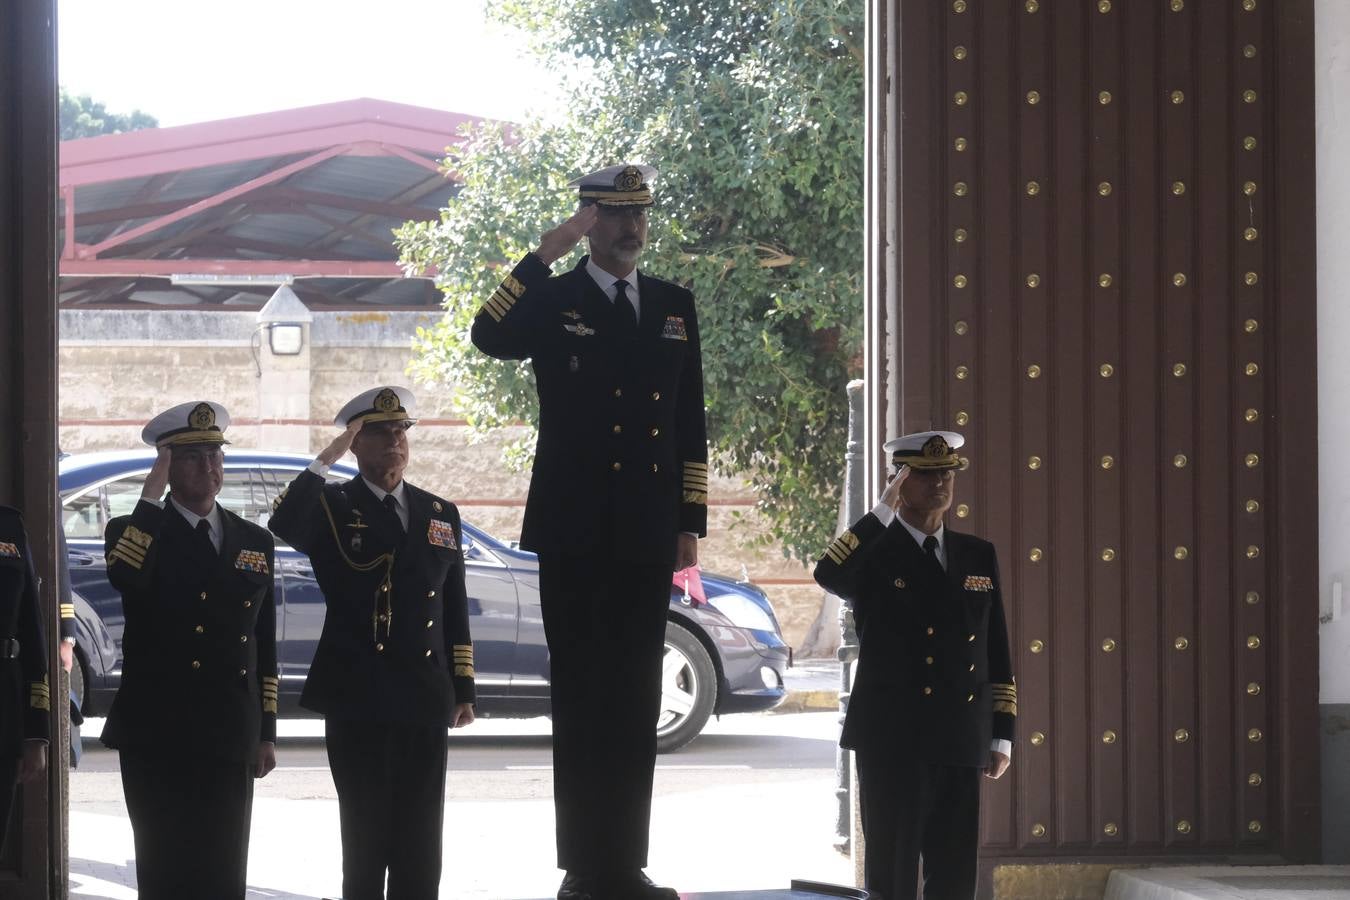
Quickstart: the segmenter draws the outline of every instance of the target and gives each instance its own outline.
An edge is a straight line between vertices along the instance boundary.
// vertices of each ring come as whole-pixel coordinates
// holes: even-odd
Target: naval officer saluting
[[[442,834],[448,729],[473,722],[474,676],[458,510],[452,503],[403,480],[409,457],[408,429],[415,423],[412,392],[400,387],[382,386],[361,393],[342,408],[334,422],[345,429],[275,502],[269,526],[278,537],[309,556],[327,605],[322,634],[299,702],[325,717],[326,747],[339,802],[343,861],[343,900],[386,898],[390,900],[422,900],[437,897],[442,865]],[[326,484],[324,475],[350,448],[361,473],[343,484]]]
[[[856,751],[865,847],[865,885],[872,896],[886,900],[972,900],[976,889],[980,777],[999,778],[1009,765],[1016,712],[1016,695],[995,551],[988,541],[944,528],[943,517],[952,504],[963,436],[935,431],[908,435],[884,444],[897,471],[877,506],[831,544],[813,574],[825,589],[852,602],[861,647],[840,745]]]
[[[103,744],[120,751],[120,769],[135,842],[138,891],[142,900],[243,900],[254,782],[274,768],[278,684],[274,600],[274,541],[266,530],[235,515],[215,502],[223,482],[223,446],[230,417],[219,403],[200,401],[177,405],[149,421],[141,438],[159,451],[132,514],[111,519],[104,535],[109,582],[121,593],[125,618],[123,674],[102,734]]]
[[[471,326],[474,345],[495,359],[530,359],[539,397],[538,441],[520,545],[539,554],[541,608],[550,655],[558,863],[566,871],[558,900],[674,900],[676,891],[652,884],[645,875],[664,641],[672,571],[696,564],[698,538],[706,534],[708,471],[700,340],[693,296],[688,290],[636,269],[646,240],[653,168],[619,164],[578,179],[579,211],[546,233],[484,304]],[[553,277],[549,268],[585,236],[591,251],[572,270]]]

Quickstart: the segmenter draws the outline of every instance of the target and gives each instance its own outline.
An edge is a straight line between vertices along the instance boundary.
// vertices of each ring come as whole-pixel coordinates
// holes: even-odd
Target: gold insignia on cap
[[[636,191],[642,186],[642,177],[640,172],[635,166],[628,166],[621,171],[614,179],[615,190],[627,192]]]
[[[216,426],[216,415],[214,409],[207,403],[203,402],[194,407],[189,416],[189,426],[202,431]]]
[[[922,450],[923,456],[927,459],[937,460],[944,459],[950,455],[952,451],[945,439],[940,435],[936,435],[924,443]]]
[[[399,405],[399,401],[396,393],[392,389],[384,388],[377,396],[374,401],[374,408],[381,412],[392,412],[398,409]]]

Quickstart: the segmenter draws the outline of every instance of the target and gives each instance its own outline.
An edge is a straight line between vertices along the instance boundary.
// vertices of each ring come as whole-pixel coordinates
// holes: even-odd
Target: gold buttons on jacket
[[[199,624],[195,627],[194,631],[199,634],[204,633],[204,625]]]
[[[926,630],[927,635],[931,636],[935,633],[933,627],[929,626]]]
[[[976,638],[976,634],[972,633],[968,635],[968,642],[974,642]]]
[[[612,432],[615,434],[619,434],[622,433],[622,426],[619,424],[615,424],[612,428]]]
[[[240,643],[245,643],[248,641],[248,637],[245,633],[245,635],[240,635]]]
[[[923,689],[923,694],[927,696],[932,694],[932,688],[929,686],[925,686]]]
[[[241,677],[246,677],[247,675],[247,669],[242,667],[239,671],[240,678]]]
[[[430,657],[432,656],[432,650],[429,649],[425,651],[425,656],[429,658]]]
[[[432,590],[428,592],[427,596],[430,600],[430,598],[434,598],[436,595],[436,590]]]
[[[968,671],[973,673],[975,670],[975,664],[973,663],[969,665]]]
[[[377,643],[375,648],[377,652],[384,652],[384,645],[381,643]]]
[[[201,664],[199,660],[192,660],[191,665],[194,670],[201,668]]]
[[[243,603],[244,608],[251,608],[251,600],[245,600]]]
[[[380,613],[377,617],[377,619],[380,623],[384,623],[388,621],[388,615],[384,613]]]
[[[661,393],[658,391],[652,393],[651,398],[654,401],[659,401],[661,398]]]
[[[620,462],[616,461],[612,463],[611,467],[613,471],[620,471],[622,467]]]
[[[654,473],[658,473],[659,471],[659,465],[657,464],[652,464],[652,472]]]
[[[389,584],[385,584],[381,586],[381,591],[384,592],[388,592],[389,588]]]
[[[207,593],[203,591],[203,592],[200,593],[199,597],[202,601],[207,599]]]
[[[929,656],[925,658],[926,665],[934,665],[934,657]]]
[[[967,703],[971,703],[975,699],[975,695],[973,693],[968,695]]]
[[[650,436],[654,438],[659,436],[660,432],[660,429],[655,427],[650,430]]]
[[[434,620],[428,620],[426,623],[426,628],[429,629],[433,627],[434,625]]]

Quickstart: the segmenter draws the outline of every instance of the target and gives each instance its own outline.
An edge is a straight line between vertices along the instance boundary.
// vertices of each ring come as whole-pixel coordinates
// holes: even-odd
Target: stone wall
[[[60,444],[69,453],[139,448],[142,424],[168,405],[207,396],[224,404],[235,420],[228,433],[234,447],[320,451],[337,433],[331,418],[352,396],[376,384],[408,384],[411,338],[417,326],[430,324],[434,314],[414,312],[318,312],[306,329],[308,420],[265,419],[259,410],[280,408],[273,393],[295,383],[296,357],[272,357],[254,311],[156,311],[62,310],[60,352]],[[485,436],[475,434],[454,408],[451,390],[445,386],[412,385],[417,393],[419,423],[410,434],[412,453],[407,478],[456,501],[466,519],[504,540],[518,539],[529,474],[509,471],[501,456],[505,445],[525,433],[522,427]],[[746,574],[769,593],[788,643],[799,649],[821,606],[822,594],[803,567],[785,561],[777,551],[746,547],[758,531],[752,496],[738,478],[713,475],[708,539],[699,544],[703,569],[734,577]],[[278,446],[276,434],[300,435],[296,445]]]

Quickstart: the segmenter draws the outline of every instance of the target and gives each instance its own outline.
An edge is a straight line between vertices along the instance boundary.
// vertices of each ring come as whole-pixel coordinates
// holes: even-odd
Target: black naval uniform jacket
[[[36,571],[24,525],[18,510],[0,505],[0,757],[15,758],[21,755],[23,739],[48,739],[48,712],[50,708],[50,695]],[[3,839],[4,823],[0,821],[0,839]]]
[[[640,319],[635,337],[619,333],[622,326],[610,300],[586,270],[587,256],[571,270],[553,278],[549,267],[531,252],[519,262],[474,318],[471,336],[476,348],[497,359],[530,359],[534,371],[540,407],[538,439],[520,546],[531,551],[578,556],[599,551],[632,564],[673,565],[677,533],[706,534],[708,475],[701,349],[692,293],[680,286],[637,273]]]
[[[380,504],[360,476],[342,484],[329,484],[312,470],[300,473],[277,500],[268,527],[291,546],[309,555],[327,606],[320,640],[302,694],[300,705],[320,713],[370,721],[448,726],[456,703],[475,703],[474,674],[458,510],[452,503],[404,482],[409,521],[406,537],[399,537],[392,513]]]
[[[870,512],[830,545],[813,574],[823,588],[852,602],[861,648],[840,745],[848,749],[894,749],[899,757],[930,764],[986,767],[993,738],[1013,740],[1016,711],[1016,695],[994,546],[974,536],[945,530],[946,572],[929,559],[898,518],[887,527]]]
[[[219,506],[223,536],[217,553],[166,500],[164,507],[141,499],[130,515],[111,519],[104,534],[108,579],[122,595],[125,620],[122,677],[100,739],[114,749],[151,751],[171,746],[175,755],[253,764],[260,741],[276,740],[278,674],[274,588],[274,540],[266,530]]]

